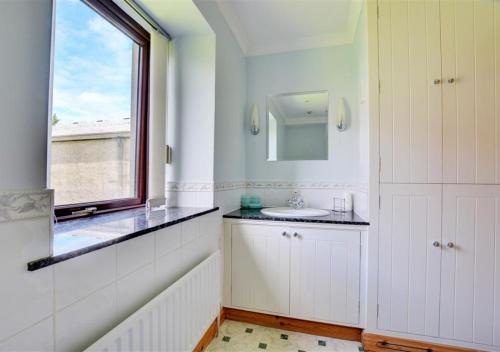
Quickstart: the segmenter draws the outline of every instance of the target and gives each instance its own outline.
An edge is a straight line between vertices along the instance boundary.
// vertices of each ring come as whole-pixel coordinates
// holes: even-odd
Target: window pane
[[[135,186],[135,126],[137,98],[138,56],[139,48],[131,39],[82,2],[75,0],[58,0],[56,6],[56,15],[51,156],[51,187],[55,189],[55,204],[62,205],[134,197],[136,193]]]

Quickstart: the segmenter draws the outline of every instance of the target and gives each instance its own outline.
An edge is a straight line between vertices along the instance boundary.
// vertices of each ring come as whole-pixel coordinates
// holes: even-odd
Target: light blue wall
[[[358,70],[356,57],[357,51],[353,44],[306,50],[280,54],[250,57],[247,58],[247,106],[257,103],[261,116],[261,133],[255,137],[245,132],[246,152],[246,175],[248,181],[325,181],[347,183],[355,183],[360,181],[359,162],[360,137],[358,113]],[[270,162],[266,161],[266,126],[265,122],[266,104],[266,96],[292,92],[317,91],[328,90],[330,99],[329,149],[330,161],[290,161]],[[352,117],[349,129],[344,132],[336,131],[333,120],[336,104],[339,97],[345,98]],[[248,129],[248,119],[246,119],[246,129]]]
[[[169,144],[173,149],[173,163],[167,166],[166,179],[170,182],[174,181],[183,182],[212,182],[214,173],[214,104],[215,70],[215,35],[196,35],[176,38],[170,42],[169,50],[168,91],[168,107],[167,139]]]
[[[366,76],[366,20],[362,15],[355,39],[353,44],[270,55],[245,57],[216,4],[212,2],[196,1],[196,4],[216,34],[215,122],[214,160],[214,182],[251,180],[252,181],[324,181],[344,183],[367,183],[368,115],[363,110],[362,98],[365,81],[360,80]],[[328,90],[330,96],[329,161],[294,161],[268,162],[266,152],[266,96],[288,92],[318,91],[316,90]],[[344,97],[347,103],[351,119],[349,129],[342,133],[337,131],[334,126],[336,103],[339,97]],[[257,136],[252,136],[249,132],[249,109],[255,102],[258,106],[261,120],[261,133]]]
[[[46,187],[48,112],[50,69],[52,0],[2,0],[0,4],[0,26],[2,54],[0,58],[0,141],[0,188],[9,189],[23,188],[32,189],[42,189]]]
[[[215,95],[215,161],[214,178],[215,182],[234,181],[245,181],[245,140],[244,122],[246,103],[246,64],[244,55],[226,23],[215,2],[200,1],[196,4],[216,34],[216,72]]]

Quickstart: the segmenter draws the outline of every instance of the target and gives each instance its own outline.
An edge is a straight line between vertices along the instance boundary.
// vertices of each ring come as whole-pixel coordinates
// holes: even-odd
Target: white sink
[[[310,208],[306,208],[298,209],[287,207],[277,207],[275,208],[266,208],[261,210],[262,214],[270,216],[283,217],[315,217],[326,216],[330,214],[330,211],[321,209]]]

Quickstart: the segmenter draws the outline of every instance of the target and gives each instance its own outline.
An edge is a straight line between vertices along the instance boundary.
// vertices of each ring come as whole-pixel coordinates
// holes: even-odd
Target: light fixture
[[[336,126],[337,130],[341,132],[346,130],[348,126],[347,125],[347,112],[344,98],[340,97],[338,100],[337,104],[336,115]]]
[[[256,104],[254,104],[251,111],[250,120],[250,130],[252,134],[253,135],[257,135],[260,131],[260,122],[258,108]]]

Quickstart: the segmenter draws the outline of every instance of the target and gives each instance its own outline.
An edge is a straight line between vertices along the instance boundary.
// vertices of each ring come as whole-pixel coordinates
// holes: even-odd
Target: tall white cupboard
[[[377,329],[474,344],[483,349],[500,348],[500,0],[378,0],[380,139],[380,191],[378,269],[378,306]]]

